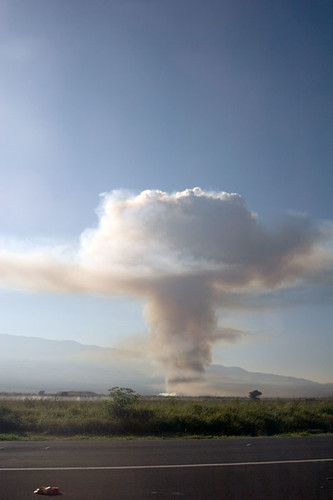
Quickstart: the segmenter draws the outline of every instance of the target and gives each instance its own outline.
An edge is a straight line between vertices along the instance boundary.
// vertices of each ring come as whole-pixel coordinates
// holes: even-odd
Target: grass
[[[311,400],[286,399],[253,401],[237,399],[229,400],[172,398],[160,399],[141,399],[126,407],[123,412],[115,412],[111,401],[63,401],[49,399],[39,400],[28,399],[17,401],[9,400],[0,402],[0,440],[28,439],[73,438],[88,439],[120,437],[161,437],[165,438],[178,436],[195,438],[206,437],[296,435],[324,434],[333,432],[333,399]]]

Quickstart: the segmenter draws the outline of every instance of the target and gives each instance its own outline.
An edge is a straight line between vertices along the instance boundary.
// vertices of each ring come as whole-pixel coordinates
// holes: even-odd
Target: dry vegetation
[[[316,434],[333,432],[333,399],[317,400],[267,400],[255,401],[236,399],[231,400],[167,398],[163,399],[137,398],[123,404],[115,399],[107,401],[70,401],[46,399],[39,400],[27,399],[20,401],[0,401],[0,439],[27,439],[47,437],[92,437],[151,436],[162,437],[185,436],[217,436],[266,436],[286,434]]]

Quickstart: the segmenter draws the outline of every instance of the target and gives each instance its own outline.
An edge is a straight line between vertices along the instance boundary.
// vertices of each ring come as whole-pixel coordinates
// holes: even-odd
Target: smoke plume
[[[241,307],[241,297],[267,293],[273,290],[299,286],[303,283],[317,284],[332,279],[332,252],[325,244],[331,232],[313,223],[306,216],[289,216],[272,227],[263,225],[238,194],[203,192],[200,187],[173,194],[149,190],[136,195],[123,191],[115,191],[105,194],[98,211],[99,221],[97,228],[87,230],[81,236],[79,251],[74,259],[57,258],[48,251],[31,252],[27,254],[0,251],[0,282],[3,286],[40,291],[134,296],[146,299],[144,317],[149,327],[152,354],[163,366],[169,385],[203,379],[205,369],[211,362],[211,348],[215,341],[238,341],[243,332],[218,324],[218,310],[224,307]]]

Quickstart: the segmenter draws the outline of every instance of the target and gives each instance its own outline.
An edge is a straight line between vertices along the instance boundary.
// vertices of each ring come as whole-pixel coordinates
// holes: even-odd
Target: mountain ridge
[[[0,334],[0,390],[90,390],[105,394],[112,385],[129,386],[143,394],[157,394],[166,390],[163,373],[148,356],[141,352],[83,344],[73,340],[53,340],[32,336]],[[333,383],[320,383],[302,378],[257,372],[251,372],[239,367],[227,367],[217,363],[208,367],[202,381],[195,389],[187,383],[174,386],[177,393],[187,395],[209,395],[246,396],[248,392],[256,388],[262,391],[265,396],[280,397],[324,397],[333,396]]]

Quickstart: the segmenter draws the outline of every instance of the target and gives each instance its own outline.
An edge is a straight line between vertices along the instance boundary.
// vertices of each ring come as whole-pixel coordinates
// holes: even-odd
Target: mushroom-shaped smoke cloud
[[[248,208],[243,198],[237,194],[203,192],[200,187],[173,194],[148,190],[136,196],[124,191],[115,191],[103,195],[103,201],[99,209],[99,224],[97,228],[85,231],[81,238],[80,250],[75,263],[57,261],[54,257],[32,254],[28,256],[0,253],[0,280],[21,287],[75,293],[124,294],[146,298],[147,303],[144,313],[151,334],[151,350],[164,368],[169,384],[199,379],[211,361],[211,347],[216,340],[236,341],[241,334],[238,330],[218,326],[217,310],[227,304],[237,307],[238,296],[291,286],[308,279],[313,282],[322,278],[324,269],[332,268],[332,255],[322,247],[327,233],[304,216],[290,216],[272,228],[265,227]]]

